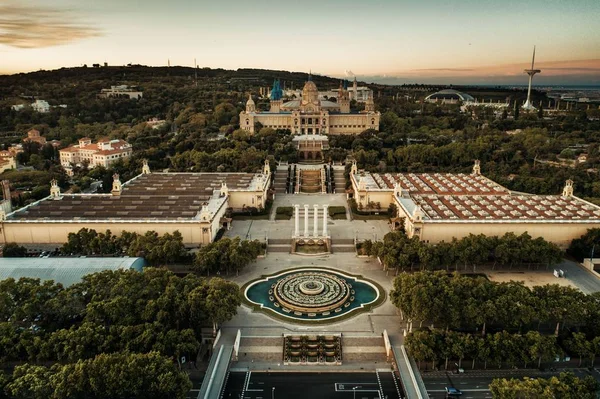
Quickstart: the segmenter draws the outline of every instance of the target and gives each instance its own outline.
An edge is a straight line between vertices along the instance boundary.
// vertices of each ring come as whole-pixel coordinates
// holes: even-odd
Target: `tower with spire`
[[[356,101],[358,101],[358,88],[356,76],[354,77],[353,86],[353,99]]]
[[[278,113],[281,111],[281,107],[283,103],[282,99],[283,97],[283,91],[281,87],[279,79],[275,79],[273,85],[271,92],[270,99],[270,113]]]
[[[347,89],[347,81],[345,80],[342,82],[340,82],[339,92],[338,97],[338,101],[340,108],[340,113],[350,113],[350,102],[349,93]]]
[[[527,99],[525,103],[522,107],[524,110],[535,111],[536,109],[533,105],[531,101],[531,96],[532,80],[534,75],[541,72],[542,71],[538,69],[534,69],[535,53],[535,46],[534,46],[532,59],[531,68],[529,69],[524,70],[524,72],[528,74],[529,78],[528,90]]]
[[[374,113],[375,111],[375,106],[372,93],[370,94],[367,99],[365,103],[365,112],[370,113]]]

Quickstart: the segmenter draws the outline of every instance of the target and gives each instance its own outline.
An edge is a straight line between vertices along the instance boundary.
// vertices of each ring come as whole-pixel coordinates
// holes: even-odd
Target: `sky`
[[[167,64],[193,66],[195,58],[199,66],[230,69],[259,68],[309,72],[337,77],[355,75],[361,80],[370,81],[463,84],[526,84],[526,77],[522,71],[531,64],[532,48],[536,45],[536,67],[543,71],[535,77],[536,84],[600,84],[600,0],[330,0],[244,0],[18,0],[0,0],[0,73],[14,73],[106,62],[110,65],[139,64],[158,66]]]

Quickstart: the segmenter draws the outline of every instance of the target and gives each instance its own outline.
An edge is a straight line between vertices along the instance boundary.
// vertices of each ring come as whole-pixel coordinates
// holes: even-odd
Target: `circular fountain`
[[[317,320],[332,319],[353,312],[357,313],[376,302],[382,294],[375,284],[359,278],[347,275],[342,272],[329,269],[303,268],[281,273],[249,283],[244,290],[245,297],[251,304],[260,305],[261,309],[292,319],[312,321]]]

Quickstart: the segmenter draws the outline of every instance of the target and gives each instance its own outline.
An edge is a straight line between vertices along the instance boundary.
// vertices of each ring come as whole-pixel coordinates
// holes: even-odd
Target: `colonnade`
[[[327,224],[328,220],[328,205],[323,205],[322,234],[319,234],[319,229],[318,225],[319,219],[319,205],[313,205],[314,214],[313,217],[313,226],[312,235],[310,234],[309,229],[309,210],[310,206],[307,204],[304,205],[304,230],[302,236],[300,233],[300,205],[294,205],[295,215],[295,222],[294,237],[312,237],[314,238],[319,237],[323,237],[323,238],[328,236]]]

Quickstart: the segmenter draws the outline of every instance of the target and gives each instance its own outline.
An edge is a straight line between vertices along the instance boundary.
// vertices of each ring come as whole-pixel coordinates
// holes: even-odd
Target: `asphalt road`
[[[464,392],[460,399],[475,399],[492,398],[489,388],[489,384],[496,378],[514,378],[521,379],[525,376],[541,378],[548,378],[554,375],[558,375],[562,371],[569,371],[581,378],[587,375],[591,375],[598,380],[600,377],[600,373],[595,371],[591,373],[586,369],[574,369],[542,372],[533,369],[529,370],[496,370],[492,371],[474,370],[469,370],[463,374],[457,374],[449,373],[445,375],[438,373],[434,375],[423,374],[422,377],[431,399],[439,399],[446,398],[445,391],[445,387],[452,386]]]
[[[565,278],[572,282],[574,284],[583,292],[587,294],[600,291],[600,279],[592,272],[587,270],[580,265],[570,260],[564,260],[561,264],[555,267],[555,269],[562,269],[565,273]]]
[[[400,399],[400,383],[390,371],[384,371],[377,373],[337,373],[333,372],[317,373],[296,373],[286,372],[282,373],[234,372],[230,373],[223,395],[223,399],[240,399],[243,393],[243,399],[376,399]]]

